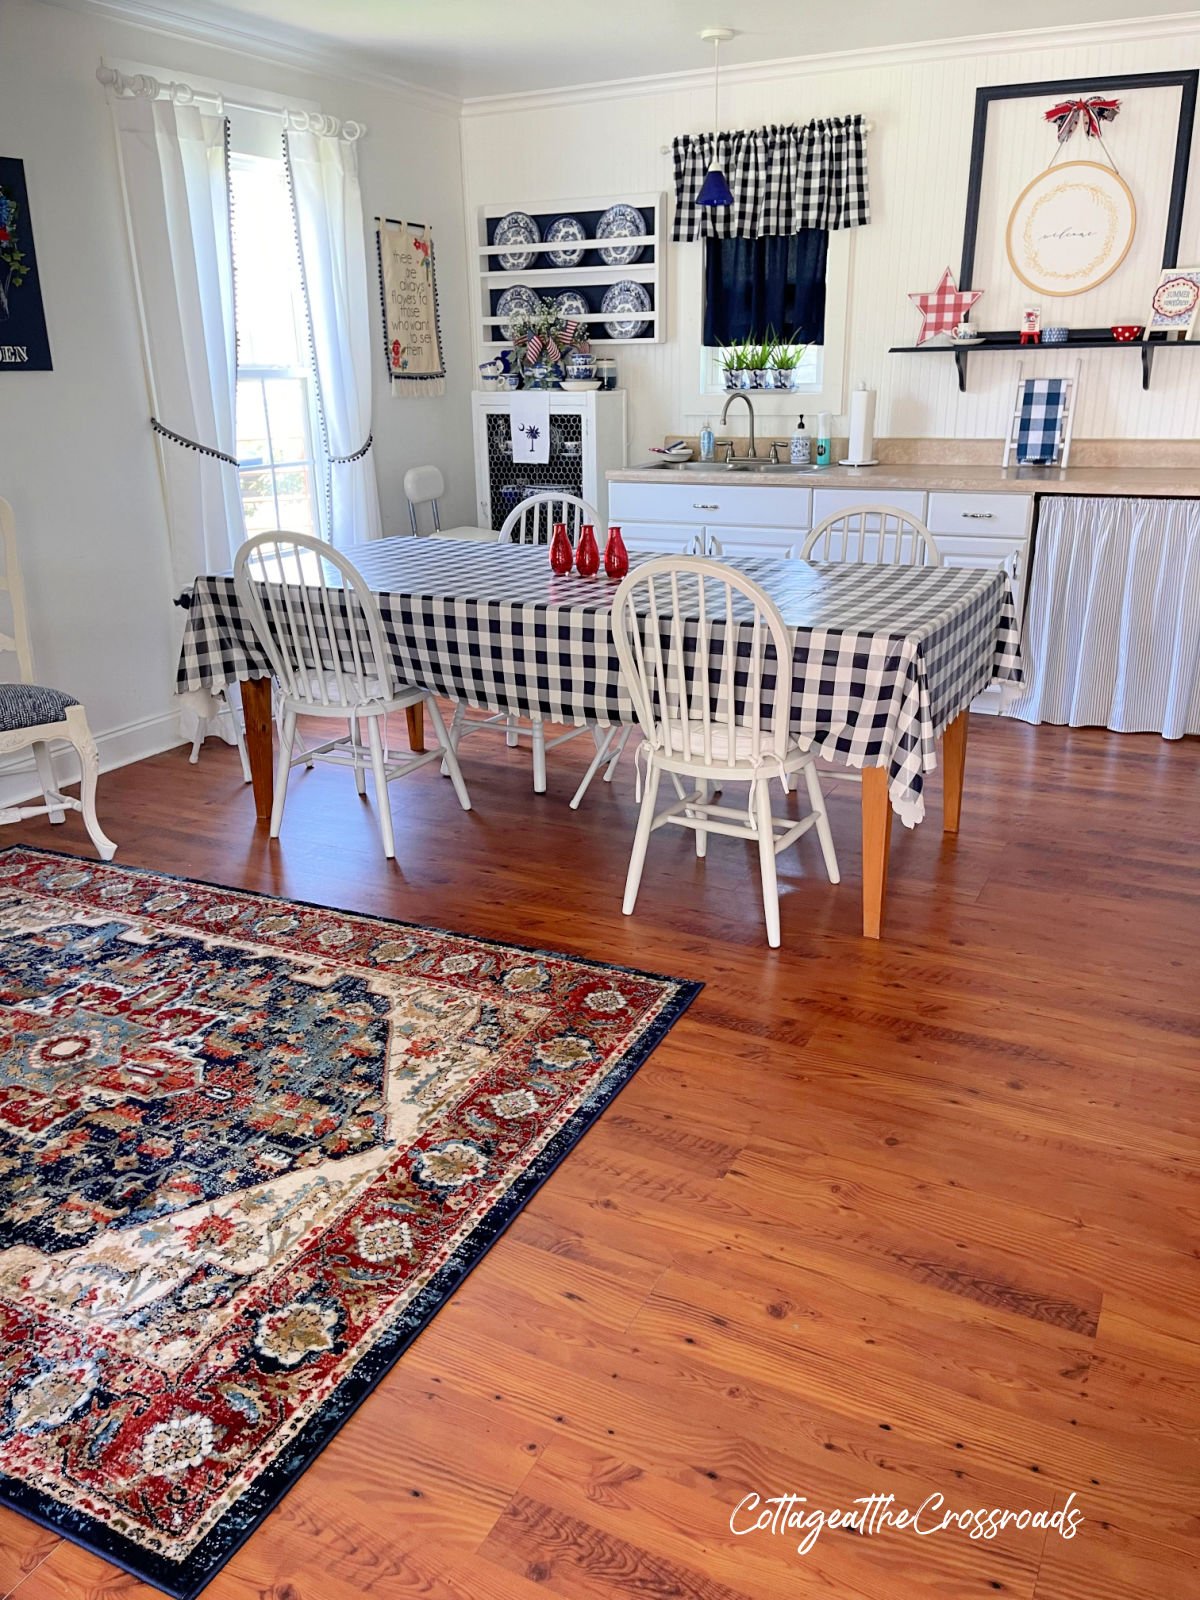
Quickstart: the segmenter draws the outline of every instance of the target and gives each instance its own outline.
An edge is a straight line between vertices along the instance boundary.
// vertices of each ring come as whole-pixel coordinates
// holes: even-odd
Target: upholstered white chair
[[[463,810],[471,810],[468,792],[436,700],[426,688],[398,683],[377,600],[351,562],[333,547],[311,536],[283,531],[258,535],[244,542],[235,557],[234,578],[239,605],[267,657],[277,683],[283,718],[269,836],[279,837],[291,766],[322,760],[352,767],[359,793],[365,793],[367,766],[373,773],[385,857],[395,856],[388,783],[430,762],[443,760]],[[393,761],[385,751],[384,720],[389,714],[423,703],[437,734],[440,748]],[[348,733],[293,754],[297,720],[300,715],[347,720]],[[360,735],[364,723],[368,737],[365,750]]]
[[[80,810],[91,841],[102,859],[111,860],[118,847],[104,834],[97,817],[95,801],[99,758],[83,706],[69,694],[34,683],[31,645],[12,509],[8,502],[0,498],[0,598],[7,594],[12,633],[0,629],[0,657],[15,656],[15,680],[0,681],[0,756],[31,747],[44,802],[0,808],[0,825],[44,815],[54,824],[64,823],[66,810]],[[77,754],[81,773],[79,798],[64,794],[57,783],[50,746],[59,742],[69,743]]]
[[[594,527],[598,544],[603,550],[605,527],[596,509],[580,498],[566,492],[541,494],[524,499],[506,518],[499,532],[488,537],[502,545],[514,544],[529,545],[543,543],[558,522],[565,524],[573,546],[583,525],[590,523]],[[476,717],[468,716],[466,704],[460,701],[456,705],[450,728],[451,743],[456,750],[460,740],[468,735],[487,730],[505,733],[507,745],[515,748],[523,738],[529,738],[532,747],[534,792],[543,793],[546,788],[546,752],[590,731],[587,726],[571,728],[547,741],[542,718],[537,713],[528,718],[504,712]],[[593,774],[591,768],[572,804],[577,805]]]
[[[612,606],[612,626],[624,684],[630,694],[644,738],[637,759],[646,759],[647,770],[623,902],[626,916],[634,911],[651,831],[671,823],[695,831],[697,857],[705,857],[709,832],[757,842],[768,944],[776,948],[780,942],[776,855],[815,827],[829,880],[840,881],[836,855],[813,751],[803,751],[790,733],[793,643],[778,608],[760,587],[730,566],[706,558],[664,556],[639,565],[619,586]],[[799,821],[772,816],[769,784],[803,773],[810,809]],[[740,782],[750,786],[746,808],[712,803],[710,788],[724,793]],[[656,799],[663,773],[676,781],[676,798],[660,810]],[[695,787],[678,791],[689,779]]]
[[[403,485],[408,505],[412,536],[417,537],[428,536],[462,541],[488,543],[494,542],[495,536],[493,530],[474,527],[459,527],[443,530],[440,521],[440,499],[445,492],[445,481],[440,469],[431,464],[408,469],[404,476]],[[423,536],[420,527],[420,510],[427,506],[430,511],[431,528]]]

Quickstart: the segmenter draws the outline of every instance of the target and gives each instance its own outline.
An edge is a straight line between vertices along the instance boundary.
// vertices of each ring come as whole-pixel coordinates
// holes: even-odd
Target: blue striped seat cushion
[[[16,683],[0,683],[0,732],[7,732],[65,720],[67,708],[79,703],[74,697],[57,690],[36,685]]]

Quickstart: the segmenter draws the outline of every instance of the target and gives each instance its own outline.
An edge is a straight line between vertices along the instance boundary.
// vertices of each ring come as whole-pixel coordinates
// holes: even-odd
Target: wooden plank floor
[[[701,998],[382,1385],[206,1592],[207,1600],[472,1600],[850,1597],[854,1600],[1118,1600],[1193,1593],[1200,1537],[1200,1221],[1197,957],[1200,952],[1200,745],[972,719],[962,835],[943,838],[936,781],[928,826],[896,835],[884,942],[858,938],[857,791],[839,784],[832,803],[844,883],[825,883],[814,840],[802,840],[783,871],[783,950],[765,947],[751,846],[715,837],[702,864],[684,835],[654,835],[636,918],[618,910],[634,814],[630,765],[571,814],[566,805],[587,754],[582,740],[553,754],[548,795],[531,795],[527,757],[481,735],[463,748],[476,811],[465,817],[431,767],[393,786],[399,862],[385,866],[371,813],[344,772],[325,769],[294,779],[280,845],[267,842],[228,748],[210,743],[196,769],[179,750],[101,780],[102,815],[124,862],[705,979]],[[729,1515],[749,1493],[800,1495],[826,1512],[878,1493],[912,1509],[937,1492],[950,1510],[1063,1508],[1072,1494],[1085,1520],[1073,1539],[1013,1526],[997,1538],[827,1531],[801,1556],[793,1536],[733,1535]],[[7,1512],[0,1514],[0,1592],[29,1600],[151,1595],[104,1563]],[[3,838],[85,850],[79,822],[5,829]]]

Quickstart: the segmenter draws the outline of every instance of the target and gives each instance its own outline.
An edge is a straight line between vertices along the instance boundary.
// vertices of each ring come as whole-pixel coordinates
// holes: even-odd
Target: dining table
[[[883,923],[893,812],[910,828],[925,818],[925,780],[941,763],[944,832],[959,832],[970,704],[991,682],[1022,682],[1019,624],[1007,575],[1000,569],[811,562],[774,556],[739,556],[732,564],[763,589],[779,609],[792,642],[789,733],[833,768],[861,773],[863,935],[879,939]],[[552,572],[544,546],[389,537],[345,551],[377,598],[397,679],[477,709],[603,729],[637,722],[621,673],[610,621],[616,580]],[[269,662],[239,604],[230,573],[198,576],[192,591],[177,674],[177,689],[220,691],[240,683],[257,818],[269,820],[273,787],[273,726]],[[410,743],[423,748],[421,722],[409,717]],[[653,558],[633,549],[631,567]]]

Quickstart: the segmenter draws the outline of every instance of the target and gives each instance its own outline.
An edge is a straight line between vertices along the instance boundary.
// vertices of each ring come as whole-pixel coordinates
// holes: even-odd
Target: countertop
[[[608,471],[608,481],[652,484],[795,487],[916,491],[1192,498],[1200,497],[1200,472],[1190,468],[1127,466],[1059,468],[893,464],[856,468],[845,467],[780,469],[762,473],[731,471],[721,465],[683,470],[648,465]]]

